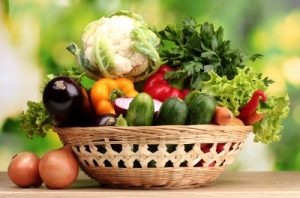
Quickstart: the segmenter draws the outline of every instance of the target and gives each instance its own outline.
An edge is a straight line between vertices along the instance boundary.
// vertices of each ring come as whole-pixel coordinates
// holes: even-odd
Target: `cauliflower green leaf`
[[[159,46],[160,42],[160,40],[156,34],[152,31],[147,28],[143,27],[138,27],[140,28],[135,28],[131,33],[131,38],[133,41],[133,46],[136,51],[142,54],[149,56],[152,61],[156,62],[160,60],[160,57],[157,50]]]

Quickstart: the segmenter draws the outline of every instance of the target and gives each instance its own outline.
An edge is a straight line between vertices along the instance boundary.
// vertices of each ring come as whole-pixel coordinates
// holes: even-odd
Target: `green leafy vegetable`
[[[259,112],[264,114],[264,119],[258,123],[254,124],[254,131],[255,135],[256,135],[254,140],[257,142],[267,143],[276,142],[280,140],[281,138],[280,131],[281,131],[283,127],[281,123],[283,119],[284,119],[288,116],[289,108],[289,98],[287,94],[285,96],[277,97],[269,97],[267,102],[267,106],[263,106],[259,111]]]
[[[268,83],[265,82],[269,79],[263,78],[261,74],[256,73],[255,71],[247,67],[242,68],[244,69],[237,69],[237,74],[232,80],[228,80],[226,76],[221,77],[214,71],[209,71],[210,80],[202,83],[202,88],[201,92],[203,92],[215,97],[218,105],[226,107],[232,111],[235,116],[239,116],[239,109],[246,104],[251,97],[254,91],[259,89],[266,90]],[[260,105],[258,113],[264,113],[264,119],[254,125],[255,140],[264,143],[269,143],[280,140],[280,132],[282,128],[281,122],[287,116],[289,109],[289,100],[287,94],[286,96],[276,97],[269,97],[265,104]]]
[[[191,19],[185,19],[181,26],[167,26],[164,30],[157,32],[163,42],[164,47],[161,48],[161,56],[162,60],[167,62],[170,66],[178,68],[177,70],[169,73],[165,76],[168,80],[179,81],[185,80],[185,88],[200,89],[201,84],[200,82],[208,79],[208,73],[212,70],[216,72],[219,76],[225,76],[230,80],[236,76],[239,68],[245,68],[245,61],[250,60],[254,60],[263,56],[257,53],[250,57],[238,50],[231,49],[230,42],[231,41],[223,39],[223,28],[221,27],[214,31],[214,25],[207,23],[207,22],[201,25],[197,24],[195,20]],[[169,44],[170,48],[165,48]]]
[[[76,67],[72,68],[71,73],[68,73],[68,70],[66,70],[67,74],[73,75],[80,77],[84,74],[85,71],[86,75],[90,76],[94,79],[96,79],[100,76],[100,72],[98,68],[96,67],[92,67],[90,64],[88,59],[86,58],[85,57],[83,51],[80,50],[76,44],[72,42],[66,48],[67,50],[75,56],[78,67]]]
[[[95,81],[88,77],[85,71],[81,68],[77,66],[78,67],[72,67],[71,69],[67,70],[67,69],[63,71],[60,75],[61,76],[66,76],[71,78],[80,83],[82,87],[86,89],[87,90],[91,88],[95,82]],[[48,74],[47,76],[49,76]],[[52,76],[54,76],[53,74]]]
[[[267,88],[267,86],[262,78],[262,76],[249,67],[245,67],[242,69],[237,68],[237,74],[232,80],[228,80],[226,76],[221,77],[214,71],[209,71],[210,80],[201,83],[201,88],[202,87],[201,91],[215,97],[217,102],[220,106],[224,106],[231,110],[236,117],[239,113],[239,108],[246,104],[252,95],[255,90],[260,89],[265,91]]]
[[[160,43],[160,41],[155,33],[149,29],[144,27],[140,27],[132,30],[131,34],[131,38],[133,41],[133,46],[136,51],[142,54],[149,56],[152,61],[156,62],[160,61],[160,57],[157,51],[157,49]]]
[[[126,119],[124,118],[122,114],[121,113],[117,119],[116,124],[116,126],[128,126]]]
[[[53,125],[51,120],[42,102],[38,103],[32,101],[28,101],[27,104],[28,109],[26,111],[22,112],[20,116],[21,128],[26,132],[27,136],[27,137],[31,138],[34,136],[39,136],[43,137],[49,132],[50,132]]]

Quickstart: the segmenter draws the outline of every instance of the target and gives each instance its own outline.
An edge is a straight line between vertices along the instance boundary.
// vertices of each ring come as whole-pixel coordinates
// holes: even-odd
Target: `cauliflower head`
[[[140,16],[128,11],[119,11],[107,17],[103,17],[100,19],[92,22],[86,26],[81,37],[83,48],[83,55],[89,62],[90,66],[94,72],[89,75],[93,79],[102,77],[101,76],[113,78],[124,77],[132,79],[134,81],[139,81],[146,78],[157,70],[160,64],[160,59],[158,51],[160,40],[156,34],[148,27]],[[87,72],[88,75],[91,72]]]

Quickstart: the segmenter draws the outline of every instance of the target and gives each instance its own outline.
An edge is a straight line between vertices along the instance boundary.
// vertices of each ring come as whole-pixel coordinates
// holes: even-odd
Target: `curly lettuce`
[[[210,80],[201,83],[201,91],[215,97],[217,99],[218,105],[226,107],[232,111],[235,116],[239,115],[239,108],[247,103],[250,98],[255,90],[260,89],[266,91],[268,85],[262,77],[256,72],[252,69],[248,67],[244,67],[243,69],[237,68],[237,74],[232,80],[228,80],[226,76],[221,77],[214,71],[209,71]]]
[[[254,127],[253,131],[255,135],[254,141],[258,142],[267,143],[276,142],[280,140],[281,139],[281,135],[280,133],[283,128],[281,124],[282,120],[286,118],[287,118],[289,111],[289,98],[287,94],[286,95],[279,97],[269,97],[267,103],[267,107],[261,106],[258,112],[264,114],[264,119],[257,123],[252,127]]]
[[[48,132],[52,131],[53,124],[42,102],[36,103],[38,102],[28,101],[27,104],[28,108],[27,110],[22,112],[20,116],[20,119],[21,127],[25,132],[28,138],[33,138],[33,136],[39,136],[44,137]]]
[[[238,68],[238,73],[232,80],[228,80],[226,76],[220,76],[214,71],[209,71],[210,80],[201,83],[201,92],[206,93],[210,95],[215,97],[218,105],[226,107],[232,111],[235,117],[239,115],[239,109],[245,105],[252,96],[253,92],[259,89],[266,91],[268,87],[268,85],[271,81],[265,77],[263,80],[262,76],[249,67],[245,67],[243,68]],[[279,141],[281,137],[280,132],[283,128],[281,124],[282,120],[286,118],[288,114],[289,110],[289,101],[288,95],[277,97],[269,97],[266,103],[258,107],[258,112],[263,113],[265,117],[259,122],[254,125],[253,130],[255,137],[255,142],[269,143]]]

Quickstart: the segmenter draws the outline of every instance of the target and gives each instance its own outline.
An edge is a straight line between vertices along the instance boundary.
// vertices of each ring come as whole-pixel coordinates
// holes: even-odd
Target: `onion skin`
[[[39,170],[41,178],[48,188],[55,189],[59,189],[66,188],[72,184],[76,179],[78,175],[79,169],[78,163],[74,155],[70,146],[65,146],[64,148],[51,151],[47,153],[41,158],[39,166]]]
[[[30,186],[39,187],[42,183],[42,181],[39,174],[39,166],[40,158],[36,155],[34,153],[28,152],[22,152],[15,156],[12,160],[8,168],[8,175],[11,181],[17,185],[17,186],[25,188],[26,187],[32,187]]]

